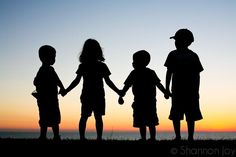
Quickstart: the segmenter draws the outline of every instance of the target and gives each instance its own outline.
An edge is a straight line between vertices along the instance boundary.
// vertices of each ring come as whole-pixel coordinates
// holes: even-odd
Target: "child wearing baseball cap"
[[[170,82],[172,82],[171,90],[172,94],[172,104],[170,112],[169,119],[173,121],[173,125],[176,137],[175,140],[179,141],[181,140],[180,125],[180,121],[185,117],[187,122],[188,132],[188,140],[193,141],[194,133],[195,121],[203,119],[200,109],[199,104],[199,96],[200,76],[200,72],[204,70],[197,54],[188,48],[194,41],[194,37],[192,32],[187,29],[179,29],[174,36],[170,37],[170,39],[174,39],[175,41],[176,50],[174,50],[169,53],[164,65],[167,67],[166,78],[166,90],[170,91]]]

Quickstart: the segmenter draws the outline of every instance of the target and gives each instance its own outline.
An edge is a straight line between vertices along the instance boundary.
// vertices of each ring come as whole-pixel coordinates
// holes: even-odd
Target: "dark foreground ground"
[[[0,137],[0,152],[6,156],[56,156],[67,156],[65,157],[74,156],[88,157],[91,156],[97,157],[112,156],[116,157],[135,156],[151,156],[155,157],[162,156],[173,156],[177,157],[186,156],[201,156],[224,157],[236,157],[236,140],[197,140],[191,143],[187,141],[176,142],[169,140],[164,140],[152,142],[147,141],[145,142],[138,141],[120,140],[108,140],[100,141],[90,140],[86,141],[74,140],[64,140],[57,142],[50,140],[42,142],[35,139],[11,139],[13,138],[1,139]]]

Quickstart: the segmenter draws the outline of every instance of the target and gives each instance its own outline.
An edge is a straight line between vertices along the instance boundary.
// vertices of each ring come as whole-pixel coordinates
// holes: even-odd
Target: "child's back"
[[[103,80],[104,76],[108,76],[111,74],[108,68],[105,63],[98,61],[97,61],[93,63],[81,63],[76,73],[82,76],[83,76],[83,85],[81,98],[91,100],[91,96],[95,98],[103,98],[105,94],[104,89],[104,85]]]
[[[157,115],[156,104],[156,87],[157,87],[165,94],[167,94],[163,86],[160,82],[160,80],[157,76],[154,70],[152,70],[146,67],[149,64],[150,60],[150,55],[147,51],[143,50],[140,50],[133,54],[133,65],[134,69],[129,75],[124,83],[124,87],[122,91],[124,96],[130,87],[132,87],[132,91],[134,96],[134,101],[132,105],[133,111],[133,127],[138,127],[140,131],[141,139],[142,140],[146,140],[146,126],[150,127],[149,128],[150,134],[150,138],[151,140],[155,140],[156,133],[155,126],[159,124],[159,120]],[[119,103],[122,104],[123,100],[121,96],[119,99]]]
[[[146,67],[141,69],[136,69],[132,71],[127,79],[124,84],[132,84],[132,89],[134,96],[134,101],[140,101],[145,102],[156,101],[156,84],[161,81],[160,80],[155,73],[156,72]]]

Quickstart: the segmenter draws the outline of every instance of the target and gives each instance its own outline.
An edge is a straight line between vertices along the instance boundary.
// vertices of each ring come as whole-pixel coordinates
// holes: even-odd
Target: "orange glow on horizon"
[[[17,125],[13,125],[11,124],[7,125],[3,125],[0,127],[0,131],[3,130],[13,130],[17,131],[24,130],[28,131],[35,130],[39,130],[39,127],[37,123],[32,124],[28,124],[26,122],[23,126],[22,124]],[[236,128],[232,126],[224,127],[219,128],[215,127],[210,128],[206,126],[198,126],[197,128],[196,126],[195,132],[236,132]],[[135,128],[131,126],[119,125],[115,127],[110,127],[107,123],[107,126],[105,123],[104,128],[104,132],[109,131],[126,132],[139,131],[138,128]],[[71,124],[69,125],[60,125],[60,130],[63,131],[78,131],[78,125],[75,126]],[[156,128],[157,132],[174,132],[173,128],[172,126],[168,127],[161,127],[157,126]],[[87,123],[90,125],[87,125],[86,131],[96,131],[95,126],[92,124]],[[187,132],[187,128],[183,125],[183,126],[181,129],[182,132]],[[50,131],[50,128],[49,129]]]
[[[2,105],[2,109],[0,112],[1,117],[0,122],[0,130],[39,130],[38,119],[38,110],[34,100],[32,100],[25,104],[12,102],[7,105]],[[235,120],[234,110],[227,109],[227,116],[223,114],[221,108],[215,108],[213,112],[203,112],[207,110],[203,107],[212,107],[210,105],[202,107],[203,115],[203,119],[196,122],[195,127],[196,132],[236,132]],[[103,117],[104,127],[104,131],[138,131],[138,128],[134,128],[132,125],[133,118],[132,115],[132,108],[128,105],[132,103],[127,102],[124,106],[120,106],[112,103],[112,99],[110,98],[108,103],[106,115]],[[60,127],[61,131],[78,131],[78,125],[80,117],[80,105],[78,101],[69,103],[65,100],[61,102],[61,122]],[[160,105],[166,104],[159,101],[159,106],[158,115],[160,123],[156,128],[157,132],[167,131],[170,132],[174,132],[173,128],[172,121],[168,119],[169,108],[165,108]],[[86,131],[95,131],[95,122],[93,114],[88,120]],[[184,119],[181,123],[181,131],[187,131],[187,124]],[[15,107],[10,107],[15,105],[13,104],[17,104],[17,106],[21,106],[22,110],[21,109],[19,113],[19,108]]]

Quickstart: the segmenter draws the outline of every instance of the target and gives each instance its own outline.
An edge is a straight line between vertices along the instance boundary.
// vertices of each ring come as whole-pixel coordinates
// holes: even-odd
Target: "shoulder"
[[[148,68],[146,68],[146,71],[149,73],[154,73],[156,72],[152,69]]]
[[[148,73],[153,76],[157,77],[157,75],[155,71],[155,70],[148,68],[146,68]]]
[[[108,67],[106,63],[102,62],[98,62],[97,65],[99,67],[103,69],[108,69]]]
[[[96,63],[101,66],[106,66],[107,68],[107,64],[103,62],[102,63],[101,61]]]
[[[83,68],[84,66],[83,62],[82,64],[81,62],[78,66],[78,70],[79,68]]]
[[[178,51],[179,50],[174,50],[170,52],[169,55],[176,55]]]
[[[194,52],[191,50],[189,50],[189,57],[190,57],[194,60],[199,60],[199,58],[198,54]]]
[[[51,71],[55,71],[54,67],[50,66],[49,67],[48,69]]]
[[[176,59],[178,55],[177,51],[178,52],[177,50],[172,50],[174,51],[171,51],[168,55],[166,60],[164,64],[164,66],[168,67],[173,64],[173,63]]]
[[[189,50],[188,49],[188,53],[193,56],[196,57],[198,57],[197,53],[193,52],[195,51]]]
[[[41,73],[43,73],[48,72],[46,73],[50,72],[54,72],[55,71],[53,67],[51,66],[41,66],[38,72]]]
[[[169,53],[167,58],[172,58],[178,55],[178,51],[176,50],[174,50],[170,52]]]
[[[133,75],[138,72],[137,71],[137,70],[133,69],[129,74],[129,75]]]
[[[76,73],[78,74],[80,72],[84,69],[84,64],[80,63],[78,66]]]

